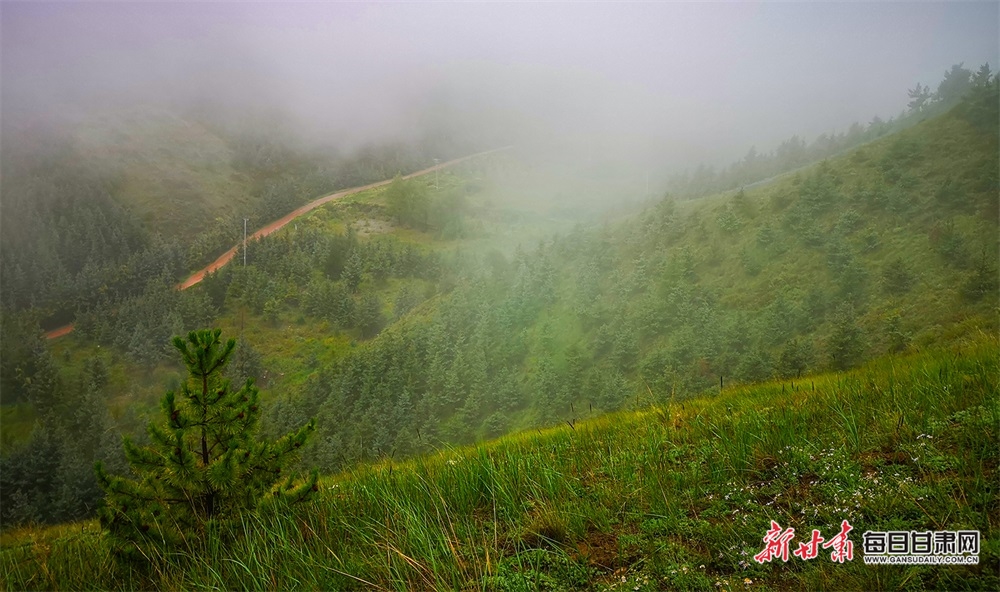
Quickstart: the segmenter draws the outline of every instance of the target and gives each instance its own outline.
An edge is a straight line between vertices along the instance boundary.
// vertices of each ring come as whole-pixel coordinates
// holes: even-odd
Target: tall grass
[[[829,589],[945,588],[992,589],[1000,588],[998,546],[998,346],[995,336],[984,336],[952,349],[875,360],[857,371],[742,387],[664,407],[610,415],[576,425],[518,434],[470,448],[450,449],[408,462],[365,465],[324,480],[320,499],[289,512],[247,516],[240,525],[138,566],[116,564],[94,522],[6,534],[0,559],[2,589],[267,589],[504,590],[629,588],[634,589],[742,589],[759,587]],[[984,534],[979,566],[867,567],[860,560],[861,532],[892,529],[978,529]],[[855,561],[833,564],[827,557],[759,565],[752,561],[771,519],[802,533],[818,527],[827,537],[847,518],[854,527]]]

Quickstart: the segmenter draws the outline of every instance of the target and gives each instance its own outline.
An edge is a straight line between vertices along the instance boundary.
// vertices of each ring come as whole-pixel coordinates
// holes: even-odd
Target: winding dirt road
[[[354,194],[390,184],[393,179],[388,179],[363,186],[346,189],[317,199],[295,210],[283,217],[255,231],[248,239],[257,239],[268,235],[278,230],[296,218],[332,201]],[[242,242],[229,249],[209,265],[191,275],[183,282],[177,285],[177,289],[185,290],[201,282],[207,274],[217,270],[230,262],[242,246]],[[424,175],[471,159],[509,149],[511,145],[481,152],[444,162],[428,168],[403,176],[403,180]],[[73,331],[73,324],[69,324],[50,331],[45,334],[46,338],[53,339],[63,336]]]

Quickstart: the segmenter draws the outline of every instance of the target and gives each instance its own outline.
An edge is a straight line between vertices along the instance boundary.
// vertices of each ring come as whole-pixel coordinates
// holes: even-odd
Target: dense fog
[[[508,144],[535,145],[576,158],[639,162],[673,172],[705,162],[718,165],[742,157],[751,145],[766,151],[794,133],[806,138],[847,128],[852,122],[897,115],[907,106],[906,90],[916,83],[934,84],[952,64],[997,63],[996,3],[788,4],[507,4],[467,5],[451,3],[384,4],[208,3],[5,3],[3,9],[3,113],[6,126],[156,106],[178,111],[195,106],[247,126],[279,120],[309,140],[342,148],[429,133],[447,134],[482,148]]]

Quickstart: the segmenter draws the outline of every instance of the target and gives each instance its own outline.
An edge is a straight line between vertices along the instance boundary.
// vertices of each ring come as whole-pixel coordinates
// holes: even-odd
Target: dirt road
[[[363,186],[343,190],[317,199],[297,209],[283,217],[255,231],[248,239],[254,239],[266,236],[276,231],[298,217],[332,201],[354,194],[389,184],[393,179],[388,179]],[[207,274],[222,267],[232,260],[243,244],[239,243],[228,250],[207,266],[193,274],[183,282],[177,285],[177,289],[184,290],[201,282]],[[403,176],[407,179],[427,174],[474,158],[509,149],[508,146],[470,155],[452,160]],[[70,333],[73,329],[73,325],[69,324],[46,333],[47,339],[54,339]]]

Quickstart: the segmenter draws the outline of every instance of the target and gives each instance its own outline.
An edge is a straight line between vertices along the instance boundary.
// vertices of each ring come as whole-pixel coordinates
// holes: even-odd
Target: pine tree
[[[914,89],[908,90],[908,95],[911,100],[908,104],[908,109],[912,112],[921,112],[925,107],[927,103],[931,98],[929,87],[925,87],[918,83]]]
[[[837,311],[834,329],[829,341],[829,352],[831,363],[834,369],[843,370],[851,367],[858,363],[863,357],[867,346],[867,342],[864,329],[857,323],[854,310],[850,305],[845,305]]]
[[[349,290],[353,293],[357,292],[359,286],[363,278],[364,268],[364,263],[358,249],[353,249],[348,259],[341,275]]]
[[[314,421],[272,443],[256,437],[260,412],[258,390],[250,378],[237,390],[222,375],[235,349],[236,340],[221,341],[221,329],[190,332],[186,341],[178,336],[172,341],[188,368],[189,378],[178,393],[169,391],[160,404],[167,417],[166,425],[149,424],[150,446],[139,446],[124,438],[125,454],[138,480],[108,474],[99,462],[95,467],[99,483],[107,494],[99,515],[115,546],[127,557],[137,551],[148,558],[152,549],[164,550],[203,538],[211,525],[221,526],[277,501],[294,502],[306,500],[317,488],[318,473],[314,470],[306,481],[295,485],[291,476],[282,481],[285,469],[314,430]]]

